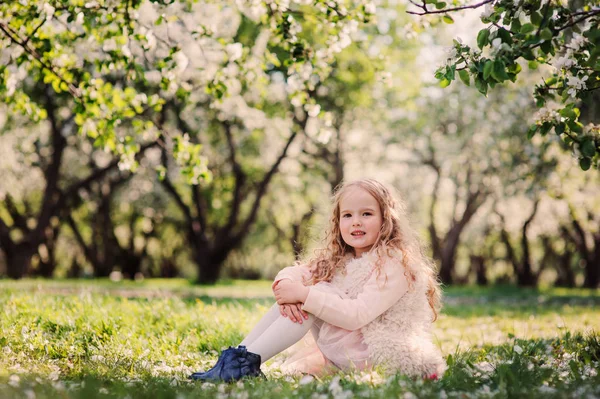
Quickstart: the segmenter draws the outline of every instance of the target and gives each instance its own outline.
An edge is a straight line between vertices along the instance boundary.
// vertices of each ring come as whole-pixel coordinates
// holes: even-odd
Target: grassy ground
[[[186,378],[190,372],[209,368],[222,347],[239,342],[271,305],[269,282],[225,282],[213,287],[197,287],[184,280],[156,280],[140,282],[82,281],[29,281],[0,281],[0,398],[124,398],[184,398],[189,397],[274,398],[298,396],[315,398],[388,397],[468,398],[473,397],[600,397],[600,291],[552,289],[540,291],[501,287],[484,289],[471,287],[446,289],[443,312],[435,326],[435,337],[449,365],[449,371],[438,381],[412,380],[402,376],[387,377],[372,373],[333,376],[315,380],[281,376],[275,369],[267,373],[268,380],[250,380],[234,384],[200,384],[188,382]]]

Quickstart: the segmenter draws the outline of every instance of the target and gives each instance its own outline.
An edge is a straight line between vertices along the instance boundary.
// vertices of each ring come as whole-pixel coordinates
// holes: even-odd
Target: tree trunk
[[[7,274],[9,278],[16,279],[23,278],[31,267],[32,258],[36,251],[28,242],[22,242],[17,244],[11,249],[5,251],[7,266]]]
[[[589,252],[589,256],[586,261],[585,270],[585,274],[584,287],[593,289],[598,288],[600,281],[600,231],[594,235],[594,248]]]
[[[200,284],[214,284],[218,281],[223,264],[224,263],[213,260],[211,256],[203,251],[199,251],[195,257],[196,264],[198,265],[198,278],[197,282]]]
[[[442,253],[440,269],[440,278],[443,284],[448,285],[453,282],[453,273],[455,265],[456,244],[452,246],[444,246]]]
[[[570,242],[568,232],[565,231],[565,227],[561,227],[561,233],[562,237],[565,241],[565,248],[562,254],[559,254],[553,247],[550,237],[546,236],[542,236],[541,239],[544,250],[544,255],[539,267],[543,267],[554,266],[557,273],[557,277],[554,283],[554,286],[575,288],[575,275],[572,266],[572,260],[573,252],[567,248]]]
[[[452,283],[456,260],[456,253],[460,239],[460,235],[463,229],[464,225],[462,224],[455,224],[448,232],[445,237],[441,251],[440,279],[444,284],[448,285]]]
[[[470,255],[471,269],[475,273],[476,277],[476,284],[480,286],[485,286],[489,283],[486,274],[487,269],[485,262],[485,257],[480,255]]]

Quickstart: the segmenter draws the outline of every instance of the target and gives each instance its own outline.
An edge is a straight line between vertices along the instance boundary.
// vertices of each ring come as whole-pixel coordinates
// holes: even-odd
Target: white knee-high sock
[[[302,324],[292,322],[289,318],[284,317],[279,314],[276,320],[257,338],[246,347],[248,351],[254,353],[259,354],[263,363],[275,355],[281,352],[300,340],[310,330],[315,321],[315,317],[309,314],[308,320],[303,320]]]
[[[278,303],[275,303],[270,309],[260,320],[257,324],[252,330],[244,339],[240,344],[246,347],[256,340],[280,315]]]

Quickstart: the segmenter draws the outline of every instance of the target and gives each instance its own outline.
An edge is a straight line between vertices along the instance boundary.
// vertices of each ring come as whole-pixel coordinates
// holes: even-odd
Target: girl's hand
[[[292,322],[296,322],[302,324],[303,318],[308,320],[308,313],[303,311],[301,308],[302,304],[298,303],[296,304],[291,304],[279,305],[280,312],[283,317],[288,317]]]
[[[309,292],[309,288],[303,285],[302,283],[285,280],[276,285],[274,289],[275,299],[279,305],[288,304],[304,303]]]

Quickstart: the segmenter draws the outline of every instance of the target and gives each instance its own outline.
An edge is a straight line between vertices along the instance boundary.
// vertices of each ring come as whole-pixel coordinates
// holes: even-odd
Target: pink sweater
[[[441,355],[432,345],[428,332],[431,321],[431,316],[422,282],[415,282],[410,290],[403,266],[399,258],[385,258],[380,273],[373,272],[377,259],[374,254],[367,253],[360,258],[348,258],[343,270],[336,272],[331,283],[321,282],[311,287],[302,309],[320,319],[316,343],[325,360],[343,369],[354,367],[360,369],[376,364],[388,365],[391,370],[413,375],[429,375],[443,372]],[[288,267],[279,272],[272,286],[284,279],[308,283],[312,273],[306,265]],[[300,363],[303,367],[297,367],[298,371],[314,370],[314,365]],[[390,351],[401,352],[398,360],[390,357]],[[403,321],[408,317],[415,321]]]
[[[408,291],[408,284],[402,267],[392,263],[385,263],[380,274],[370,273],[371,275],[365,284],[361,293],[355,298],[345,298],[334,292],[327,292],[314,286],[310,287],[309,294],[302,308],[306,312],[310,313],[330,324],[349,330],[356,330],[366,325],[387,310],[403,296]],[[280,271],[276,276],[273,286],[279,281],[285,279],[306,283],[311,277],[310,270],[306,265],[288,267]]]

